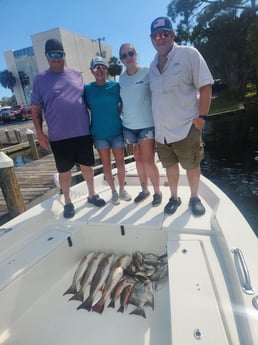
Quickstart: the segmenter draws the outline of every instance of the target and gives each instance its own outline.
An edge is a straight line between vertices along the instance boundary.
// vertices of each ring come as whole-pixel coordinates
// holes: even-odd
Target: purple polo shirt
[[[80,72],[73,69],[67,69],[61,73],[57,73],[46,71],[39,73],[34,80],[31,98],[31,103],[42,108],[44,112],[44,117],[48,127],[48,136],[50,141],[56,141],[76,137],[87,135],[90,133],[89,128],[89,115],[84,102],[83,96],[84,84]]]

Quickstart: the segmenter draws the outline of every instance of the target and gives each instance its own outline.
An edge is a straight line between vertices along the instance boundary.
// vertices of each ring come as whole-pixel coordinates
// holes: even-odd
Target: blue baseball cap
[[[163,30],[168,31],[172,31],[173,29],[172,24],[169,18],[167,17],[157,17],[151,24],[151,35],[159,31]]]

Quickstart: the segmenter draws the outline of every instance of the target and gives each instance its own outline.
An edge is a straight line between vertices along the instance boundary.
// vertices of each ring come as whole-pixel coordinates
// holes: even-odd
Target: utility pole
[[[98,41],[99,49],[100,56],[103,57],[103,55],[101,45],[101,41],[104,41],[105,39],[105,37],[101,38],[97,38],[96,41]]]

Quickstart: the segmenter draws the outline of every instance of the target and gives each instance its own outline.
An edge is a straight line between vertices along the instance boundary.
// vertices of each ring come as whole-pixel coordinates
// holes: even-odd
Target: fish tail
[[[145,318],[146,320],[146,315],[144,309],[139,307],[135,309],[130,313],[132,315],[133,314],[141,316]]]
[[[83,302],[83,293],[79,292],[75,294],[69,299],[69,301],[74,300],[80,301]]]
[[[118,312],[124,313],[125,308],[122,304],[117,311]]]
[[[99,314],[103,314],[102,313],[104,309],[104,303],[101,301],[97,302],[92,308],[92,311],[98,312]]]
[[[115,301],[112,299],[109,304],[108,307],[109,308],[115,308]]]
[[[89,311],[91,310],[92,306],[93,299],[90,297],[88,297],[84,302],[77,307],[77,311],[79,309],[85,309]]]
[[[71,285],[63,294],[63,296],[67,294],[76,294],[77,292],[76,288],[75,288]]]

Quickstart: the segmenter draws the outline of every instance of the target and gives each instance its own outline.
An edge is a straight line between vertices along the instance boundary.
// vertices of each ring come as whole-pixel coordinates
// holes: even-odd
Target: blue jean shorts
[[[118,135],[120,136],[113,137],[109,139],[104,140],[100,140],[94,139],[94,144],[96,149],[113,148],[124,148],[124,139],[123,135]]]
[[[129,129],[125,127],[123,127],[124,139],[126,144],[128,145],[132,144],[136,144],[143,140],[148,139],[154,139],[155,136],[154,131],[154,127],[150,127],[141,129]]]

